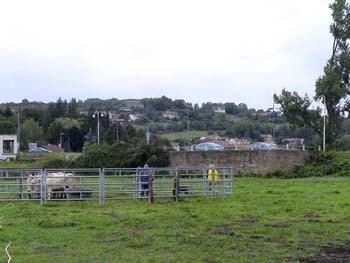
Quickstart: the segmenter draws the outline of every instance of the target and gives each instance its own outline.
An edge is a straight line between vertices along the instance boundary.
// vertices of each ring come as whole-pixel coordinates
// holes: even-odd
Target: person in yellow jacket
[[[214,181],[215,185],[216,183],[217,185],[220,179],[219,174],[217,168],[216,170],[214,165],[209,165],[208,174],[208,178],[207,178],[209,183],[209,187],[211,191],[212,189],[212,183],[214,179]]]

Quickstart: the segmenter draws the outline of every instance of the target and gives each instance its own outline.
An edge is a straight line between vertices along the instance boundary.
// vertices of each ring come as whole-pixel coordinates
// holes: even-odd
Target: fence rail
[[[191,167],[187,168],[175,167],[173,168],[114,168],[92,169],[0,169],[0,202],[39,202],[42,204],[53,201],[79,201],[94,200],[103,203],[110,200],[145,200],[151,203],[158,199],[171,199],[178,201],[183,198],[205,196],[220,196],[233,195],[234,185],[234,176],[233,169],[229,167],[222,167],[212,168],[213,173],[219,176],[208,176],[209,167]]]

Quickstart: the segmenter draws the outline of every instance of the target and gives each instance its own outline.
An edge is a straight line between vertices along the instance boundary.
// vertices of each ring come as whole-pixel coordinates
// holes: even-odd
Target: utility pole
[[[98,139],[97,140],[99,146],[100,143],[100,121],[99,119],[101,114],[101,118],[102,117],[104,116],[102,112],[100,111],[95,111],[93,115],[92,116],[94,119],[97,115],[97,135]]]
[[[64,135],[64,133],[62,132],[60,132],[60,143],[59,147],[63,148],[62,147],[62,135]]]
[[[119,123],[117,120],[117,132],[116,137],[117,139],[117,143],[119,143]]]
[[[318,97],[323,99],[324,108],[323,106],[323,152],[325,152],[326,148],[326,138],[325,140],[326,136],[326,99],[324,95],[320,95],[322,96]]]
[[[150,143],[150,131],[149,127],[146,127],[146,142],[148,146]]]
[[[274,109],[275,105],[273,100],[273,125],[272,136],[272,140],[273,144],[275,140],[275,107]]]
[[[20,150],[20,108],[18,109],[17,122],[17,144],[18,142],[17,149],[18,153]]]
[[[189,150],[191,145],[190,144],[191,137],[190,139],[190,123],[189,110],[189,106],[188,104],[187,111],[187,127],[188,143]]]

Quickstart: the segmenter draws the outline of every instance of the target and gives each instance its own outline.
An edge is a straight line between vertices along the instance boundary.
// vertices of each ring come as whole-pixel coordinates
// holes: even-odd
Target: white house
[[[219,106],[214,107],[214,112],[217,113],[226,113],[225,108],[225,106],[221,105]]]
[[[16,159],[16,155],[18,150],[18,144],[17,135],[0,135],[0,160],[15,159]]]
[[[130,114],[129,117],[129,121],[130,121],[132,122],[140,119],[144,116],[141,114]]]
[[[173,111],[166,111],[162,113],[162,117],[169,119],[172,119],[179,118],[179,114],[177,112]]]

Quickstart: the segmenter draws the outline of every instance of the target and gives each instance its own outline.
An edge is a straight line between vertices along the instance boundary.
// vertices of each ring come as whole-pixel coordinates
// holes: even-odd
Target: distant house
[[[122,117],[121,119],[121,114],[120,114],[116,112],[108,112],[109,119],[111,123],[120,123],[125,121]]]
[[[131,108],[127,107],[122,107],[118,110],[120,110],[120,112],[131,112]]]
[[[177,112],[173,111],[166,111],[162,113],[162,117],[169,119],[172,119],[179,118],[179,114]]]
[[[144,117],[144,115],[140,114],[130,114],[129,117],[129,121],[133,122],[134,121],[138,120]]]
[[[201,136],[200,141],[203,142],[212,142],[220,145],[224,147],[225,148],[248,148],[249,144],[250,146],[250,141],[246,139],[232,138],[231,138],[216,136],[211,135],[213,136],[208,135],[210,136],[202,137]]]
[[[124,105],[128,108],[131,109],[140,109],[144,108],[144,106],[141,100],[131,99],[127,100],[123,100]]]
[[[214,112],[217,113],[226,113],[225,108],[225,106],[221,105],[219,106],[215,106],[214,108]]]
[[[86,111],[80,111],[79,114],[81,116],[87,116],[90,114]]]
[[[233,145],[238,148],[245,148],[249,145],[250,145],[251,142],[247,139],[243,138],[232,138],[228,140],[229,144],[229,145]]]
[[[17,135],[12,135],[6,134],[4,135],[0,135],[0,160],[15,159],[16,159],[16,155],[18,151],[19,146],[18,144]]]

